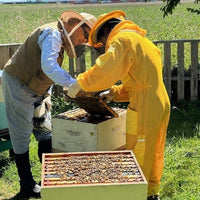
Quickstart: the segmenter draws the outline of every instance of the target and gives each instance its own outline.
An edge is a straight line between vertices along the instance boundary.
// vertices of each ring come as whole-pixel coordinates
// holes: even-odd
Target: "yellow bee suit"
[[[77,80],[82,89],[89,92],[102,90],[110,88],[111,86],[115,101],[130,101],[127,112],[127,121],[126,148],[133,151],[139,163],[148,182],[148,196],[158,194],[159,187],[163,169],[164,148],[166,136],[166,132],[168,124],[170,112],[170,102],[163,82],[162,73],[162,65],[160,51],[151,41],[144,37],[145,31],[132,22],[130,21],[123,21],[116,25],[109,35],[106,44],[106,53],[97,58],[95,65],[87,71],[81,74],[77,78]],[[118,86],[114,85],[114,84],[121,79],[122,84]]]

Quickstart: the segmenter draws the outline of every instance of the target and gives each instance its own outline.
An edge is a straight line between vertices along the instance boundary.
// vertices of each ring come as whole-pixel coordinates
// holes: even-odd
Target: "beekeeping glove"
[[[67,95],[71,98],[76,98],[76,96],[79,92],[81,89],[81,88],[77,81],[75,82],[69,86],[69,88],[67,92]]]
[[[102,100],[106,102],[110,101],[114,101],[112,100],[114,99],[112,91],[110,89],[99,93],[99,96]]]

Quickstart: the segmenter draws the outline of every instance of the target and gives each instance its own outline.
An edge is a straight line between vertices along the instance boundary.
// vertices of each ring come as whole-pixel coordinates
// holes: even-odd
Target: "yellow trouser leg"
[[[162,174],[163,169],[164,149],[166,134],[166,126],[167,122],[165,120],[159,127],[154,126],[153,128],[145,129],[143,128],[142,130],[137,128],[137,113],[133,111],[128,110],[127,119],[127,124],[126,145],[126,149],[132,150],[133,151],[140,166],[148,182],[148,196],[157,194],[159,193],[160,181]]]

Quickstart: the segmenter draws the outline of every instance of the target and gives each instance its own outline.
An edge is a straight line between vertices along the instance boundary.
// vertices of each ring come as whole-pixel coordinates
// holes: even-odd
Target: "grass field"
[[[181,4],[181,6],[178,6],[173,15],[165,18],[162,17],[163,14],[160,10],[162,3],[143,4],[129,3],[122,4],[112,4],[112,6],[109,4],[89,4],[80,5],[66,4],[62,4],[20,5],[0,5],[0,43],[19,43],[23,42],[30,32],[40,25],[57,20],[61,12],[68,10],[72,10],[80,12],[89,12],[97,17],[101,14],[114,10],[119,9],[125,11],[127,15],[127,18],[133,21],[141,27],[147,30],[147,35],[151,40],[186,39],[191,39],[200,38],[199,23],[199,17],[186,11],[187,7],[198,8],[198,4],[188,3]]]
[[[0,5],[0,44],[20,43],[24,41],[29,34],[31,32],[40,25],[57,20],[61,12],[68,10],[74,10],[78,12],[89,12],[97,17],[101,14],[117,9],[121,9],[127,14],[127,18],[133,21],[147,31],[147,37],[153,41],[160,40],[185,39],[193,39],[200,38],[199,23],[199,18],[196,14],[192,14],[186,10],[189,7],[198,9],[198,4],[186,3],[179,5],[172,15],[163,19],[163,14],[159,9],[165,4],[155,2],[153,3],[130,3],[112,4],[85,4],[81,5],[65,4],[43,4],[37,5],[33,4],[27,5]],[[190,53],[189,44],[185,44],[185,61],[187,68],[190,63]],[[176,56],[176,45],[172,45],[171,61],[173,65],[177,64]]]
[[[23,42],[30,32],[34,30],[37,26],[56,20],[61,12],[67,10],[74,10],[80,12],[88,12],[97,16],[100,14],[111,11],[116,9],[120,9],[126,12],[128,18],[136,23],[143,28],[147,30],[147,37],[153,40],[182,39],[193,39],[200,38],[200,16],[186,12],[187,7],[199,8],[199,4],[185,3],[178,6],[173,15],[163,19],[160,9],[163,3],[141,4],[132,3],[124,4],[113,4],[111,8],[111,4],[83,5],[57,4],[25,5],[0,5],[0,44],[11,43],[19,43]],[[182,101],[172,105],[171,116],[168,130],[166,147],[165,152],[165,165],[160,193],[163,200],[200,200],[200,138],[200,102],[190,102]],[[0,200],[6,200],[17,199],[17,197],[13,198],[19,190],[19,186],[17,172],[13,161],[8,158],[8,152],[0,153]],[[37,157],[37,144],[33,136],[30,146],[31,161],[34,177],[39,183],[41,176],[41,166]],[[57,102],[60,107],[60,111],[64,110],[68,107],[61,102]],[[56,105],[54,109],[58,108]]]

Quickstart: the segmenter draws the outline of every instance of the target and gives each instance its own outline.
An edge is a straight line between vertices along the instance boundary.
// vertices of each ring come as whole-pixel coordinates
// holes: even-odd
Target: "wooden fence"
[[[191,40],[168,40],[154,41],[155,45],[157,45],[161,50],[163,57],[163,76],[164,82],[171,100],[175,101],[184,99],[193,101],[194,100],[200,99],[200,49],[199,47],[200,39],[195,39]],[[74,77],[78,74],[86,70],[86,55],[84,52],[79,58],[75,59],[69,59],[69,73]],[[4,65],[7,61],[13,54],[20,45],[21,44],[2,44],[0,47],[0,69],[2,69]],[[95,62],[95,60],[101,53],[93,49],[89,49],[89,53],[91,64],[92,66]],[[79,51],[85,52],[85,47],[79,47]],[[88,47],[87,49],[87,57],[88,55]]]

